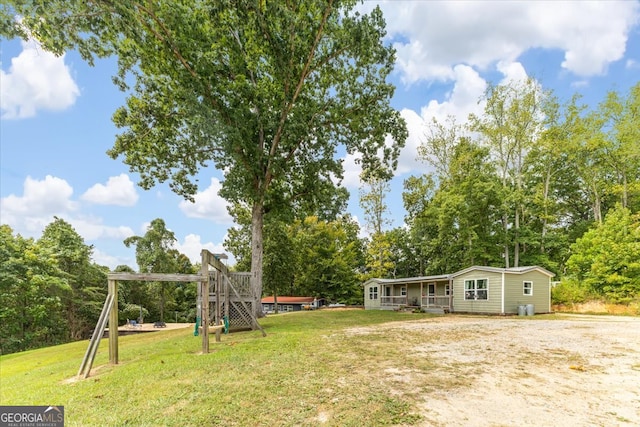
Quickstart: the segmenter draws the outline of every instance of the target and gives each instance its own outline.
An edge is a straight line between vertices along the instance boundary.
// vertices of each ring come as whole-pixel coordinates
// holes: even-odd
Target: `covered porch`
[[[410,308],[426,310],[435,309],[450,311],[452,306],[452,299],[451,284],[449,275],[440,275],[438,276],[427,276],[414,278],[396,279],[372,279],[365,285],[369,290],[365,297],[365,308],[367,308],[367,296],[370,299],[375,296],[375,291],[379,291],[379,300],[376,308],[371,303],[369,308],[374,308],[392,310],[396,310],[402,308]]]

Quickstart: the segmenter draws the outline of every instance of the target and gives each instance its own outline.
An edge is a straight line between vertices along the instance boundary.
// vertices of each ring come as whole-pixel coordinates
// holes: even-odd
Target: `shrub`
[[[582,303],[594,297],[588,287],[583,285],[577,280],[568,278],[570,279],[563,279],[563,281],[556,286],[552,288],[551,295],[553,305],[554,304],[569,304]]]

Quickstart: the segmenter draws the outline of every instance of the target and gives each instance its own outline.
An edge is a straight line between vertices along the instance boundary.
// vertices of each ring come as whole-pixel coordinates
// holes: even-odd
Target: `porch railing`
[[[450,296],[426,296],[422,298],[422,307],[449,307],[450,303]]]
[[[381,304],[384,306],[396,306],[407,305],[408,301],[406,296],[385,296],[381,297]]]

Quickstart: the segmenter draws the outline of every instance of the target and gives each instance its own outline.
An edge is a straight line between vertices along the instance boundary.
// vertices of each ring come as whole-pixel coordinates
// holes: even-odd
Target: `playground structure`
[[[217,342],[220,342],[222,329],[234,330],[259,329],[264,337],[266,334],[258,322],[255,314],[260,303],[260,298],[255,296],[250,283],[250,273],[240,273],[232,272],[219,260],[227,256],[223,254],[213,254],[204,248],[201,252],[202,260],[200,274],[127,273],[108,273],[108,294],[93,334],[77,375],[78,377],[87,378],[94,362],[98,346],[108,321],[109,333],[109,363],[118,365],[118,281],[154,281],[177,282],[197,282],[196,325],[195,335],[201,334],[203,354],[209,353],[209,336],[210,330],[215,332]],[[198,328],[198,323],[202,324],[201,333]]]

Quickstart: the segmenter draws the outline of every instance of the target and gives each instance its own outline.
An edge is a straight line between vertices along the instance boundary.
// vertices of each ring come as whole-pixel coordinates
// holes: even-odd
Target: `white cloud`
[[[640,69],[640,62],[637,61],[633,59],[628,59],[625,64],[625,67],[628,69]]]
[[[94,249],[92,258],[95,263],[99,265],[107,266],[113,271],[116,267],[120,265],[124,265],[135,266],[136,262],[134,258],[126,257],[112,256],[98,249]]]
[[[28,216],[48,216],[62,213],[72,211],[77,208],[77,203],[70,200],[73,193],[73,188],[63,179],[47,175],[44,180],[37,180],[28,176],[25,180],[23,187],[23,196],[17,196],[12,194],[0,200],[1,210],[4,218],[5,215]]]
[[[63,110],[73,105],[80,92],[70,73],[68,66],[64,62],[64,55],[58,57],[41,49],[34,41],[22,42],[22,51],[18,56],[11,59],[11,65],[8,71],[0,70],[0,111],[3,119],[20,119],[34,116],[38,110],[45,110],[56,111]]]
[[[445,2],[403,2],[393,1],[379,2],[386,16],[388,32],[397,50],[398,66],[404,82],[409,84],[421,80],[434,80],[447,81],[454,78],[454,65],[466,64],[478,69],[485,69],[500,61],[513,62],[523,53],[532,48],[538,48],[563,51],[565,55],[561,67],[579,76],[599,75],[605,72],[609,64],[622,58],[624,54],[629,31],[640,21],[640,2],[623,1],[591,2],[560,1],[552,2],[479,2],[467,1]]]
[[[502,83],[504,84],[510,82],[518,82],[522,83],[526,81],[528,77],[527,73],[521,63],[517,62],[499,61],[496,67],[504,76]]]
[[[487,82],[471,67],[464,65],[458,65],[453,68],[455,82],[452,89],[441,102],[434,99],[422,108],[419,114],[413,110],[407,109],[402,110],[401,114],[407,124],[409,135],[399,159],[396,175],[415,172],[424,173],[430,166],[421,161],[417,160],[417,151],[424,138],[427,127],[434,118],[443,124],[449,116],[455,117],[457,123],[462,124],[466,122],[470,113],[480,114],[484,107],[484,103],[479,101],[486,90]],[[518,66],[505,66],[505,72],[509,72],[514,76],[518,74],[514,71]]]
[[[67,220],[85,240],[92,241],[104,238],[111,239],[117,239],[122,240],[135,234],[131,228],[127,226],[108,226],[103,224],[101,218],[89,217],[84,217],[80,218],[76,217],[71,217],[65,220]]]
[[[102,238],[123,239],[134,234],[131,228],[123,226],[105,226],[100,218],[78,216],[79,204],[71,199],[74,189],[63,179],[47,175],[42,181],[29,177],[25,178],[23,196],[10,195],[0,200],[0,219],[3,224],[7,224],[17,233],[32,237],[39,237],[46,226],[54,220],[54,216],[59,217],[70,223],[77,232],[86,240],[96,240]]]
[[[228,224],[234,223],[232,218],[227,211],[228,202],[218,195],[221,185],[220,181],[216,178],[211,178],[211,185],[203,191],[197,193],[194,197],[195,203],[185,200],[179,202],[179,207],[182,212],[189,217],[207,219],[217,223]]]
[[[222,243],[215,244],[211,242],[205,243],[201,242],[201,236],[194,234],[188,234],[182,243],[178,242],[174,244],[175,249],[184,254],[190,259],[192,263],[197,263],[201,262],[201,250],[206,249],[213,253],[226,253]],[[229,259],[225,261],[230,265],[236,263],[228,253]]]
[[[128,175],[123,173],[118,176],[110,177],[105,185],[99,183],[94,185],[85,192],[81,197],[81,199],[98,204],[107,205],[132,206],[136,204],[138,197],[134,184],[130,179]]]
[[[348,154],[342,159],[343,163],[343,168],[344,172],[343,174],[342,185],[347,188],[351,188],[351,189],[360,187],[360,177],[362,170],[359,160],[362,156],[358,153],[354,154]]]

